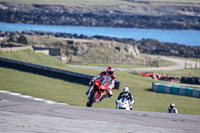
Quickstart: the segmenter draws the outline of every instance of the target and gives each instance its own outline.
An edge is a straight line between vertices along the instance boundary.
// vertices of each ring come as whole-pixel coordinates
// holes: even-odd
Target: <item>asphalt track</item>
[[[3,93],[0,93],[0,132],[3,133],[86,133],[91,132],[96,133],[100,133],[104,132],[109,133],[119,132],[128,133],[172,133],[170,132],[179,133],[200,133],[200,115],[195,115],[173,114],[155,112],[135,111],[118,110],[114,109],[92,108],[80,107],[76,106],[53,104],[48,104],[41,101],[37,101],[17,96],[15,96]]]

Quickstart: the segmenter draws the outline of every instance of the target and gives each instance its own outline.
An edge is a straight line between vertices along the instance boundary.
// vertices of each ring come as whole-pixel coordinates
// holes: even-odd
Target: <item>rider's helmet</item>
[[[129,88],[128,87],[124,87],[123,89],[123,93],[127,93],[125,94],[129,93]]]
[[[114,68],[112,66],[108,66],[106,72],[108,75],[112,75],[114,72]]]
[[[172,102],[171,104],[170,102],[170,108],[174,108],[175,106],[176,105]]]

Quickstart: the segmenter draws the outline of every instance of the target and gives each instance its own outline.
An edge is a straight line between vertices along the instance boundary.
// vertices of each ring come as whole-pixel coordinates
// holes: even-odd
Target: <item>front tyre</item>
[[[89,100],[86,105],[88,107],[92,107],[92,105],[95,101],[97,96],[98,96],[98,93],[94,92],[91,96]]]

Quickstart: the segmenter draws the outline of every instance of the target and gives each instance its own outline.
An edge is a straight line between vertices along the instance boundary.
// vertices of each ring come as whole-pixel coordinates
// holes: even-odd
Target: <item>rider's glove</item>
[[[92,86],[93,84],[93,82],[91,80],[89,83],[89,86]]]
[[[92,86],[94,82],[95,78],[92,78],[89,83],[89,86]]]
[[[116,100],[116,106],[119,102],[119,100]]]

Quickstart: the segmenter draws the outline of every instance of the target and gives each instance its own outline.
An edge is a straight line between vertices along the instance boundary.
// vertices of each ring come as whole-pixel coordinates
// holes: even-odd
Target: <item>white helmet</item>
[[[123,90],[124,93],[129,93],[129,88],[128,87],[124,87]]]
[[[170,108],[174,108],[175,106],[176,105],[172,102],[171,104],[170,102]]]

